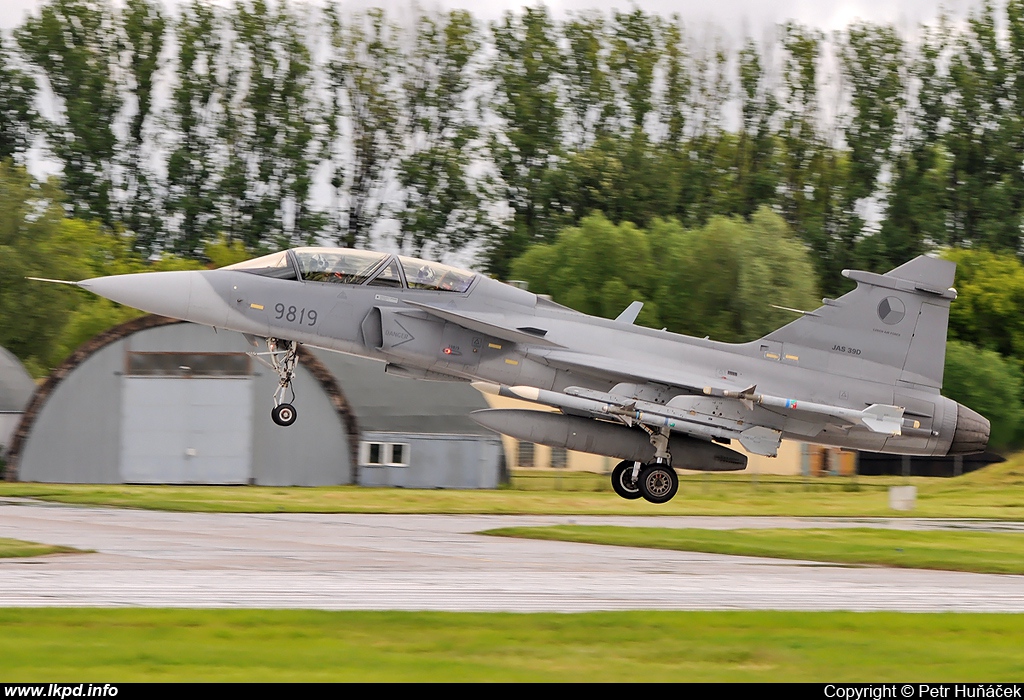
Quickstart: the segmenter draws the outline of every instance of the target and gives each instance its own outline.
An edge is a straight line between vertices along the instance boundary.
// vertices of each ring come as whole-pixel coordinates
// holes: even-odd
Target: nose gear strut
[[[263,353],[253,352],[246,353],[277,373],[279,380],[279,384],[274,394],[274,407],[271,413],[272,418],[277,425],[288,426],[294,423],[297,417],[297,412],[291,402],[295,402],[296,394],[292,386],[298,354],[299,342],[272,338],[266,338],[268,352]],[[261,355],[269,355],[270,361],[265,360]],[[286,397],[290,397],[288,401],[284,401]]]

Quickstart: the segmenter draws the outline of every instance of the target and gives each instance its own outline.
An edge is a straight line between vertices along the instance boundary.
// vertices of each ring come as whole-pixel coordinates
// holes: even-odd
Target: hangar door
[[[252,384],[248,356],[234,353],[128,353],[128,371],[122,382],[121,476],[127,483],[180,483],[237,484],[248,483],[252,474]]]

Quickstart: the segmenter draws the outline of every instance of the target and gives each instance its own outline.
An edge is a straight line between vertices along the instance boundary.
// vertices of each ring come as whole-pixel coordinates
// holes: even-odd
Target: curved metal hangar
[[[265,410],[279,378],[250,354],[254,349],[241,335],[157,316],[144,316],[107,331],[81,346],[36,392],[9,446],[6,478],[24,481],[72,483],[182,483],[290,485],[364,484],[435,488],[494,488],[499,481],[501,444],[492,434],[469,419],[467,414],[488,404],[466,383],[439,386],[384,374],[379,362],[300,347],[291,387],[301,400],[302,420],[286,429],[266,419]]]

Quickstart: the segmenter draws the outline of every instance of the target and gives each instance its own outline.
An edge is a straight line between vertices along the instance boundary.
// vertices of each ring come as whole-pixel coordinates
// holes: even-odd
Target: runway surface
[[[966,521],[886,520],[826,520],[779,518],[253,514],[172,513],[41,504],[9,500],[0,506],[0,536],[94,550],[90,553],[0,560],[0,606],[129,606],[577,612],[634,609],[717,610],[739,609],[1024,612],[1024,577],[834,565],[808,562],[489,537],[473,533],[494,527],[564,523],[716,528],[757,527],[841,527],[958,528],[1021,530],[1021,524]]]

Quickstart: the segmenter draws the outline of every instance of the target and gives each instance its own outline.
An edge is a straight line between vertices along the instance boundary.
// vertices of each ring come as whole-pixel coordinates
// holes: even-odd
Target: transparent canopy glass
[[[363,250],[323,248],[296,248],[294,252],[299,265],[301,277],[305,280],[346,284],[361,284],[367,280],[381,263],[387,258],[387,254]]]
[[[474,273],[458,269],[450,266],[435,262],[399,256],[400,260],[409,288],[456,292],[461,293],[467,291],[474,278]]]
[[[281,251],[250,260],[226,266],[222,269],[238,270],[275,278],[288,279],[296,279],[295,272],[287,255],[287,251]]]
[[[365,250],[318,247],[303,247],[275,253],[227,266],[221,269],[237,270],[282,279],[295,279],[353,285],[368,283],[373,286],[401,288],[403,285],[399,264],[408,288],[415,289],[461,293],[467,292],[475,277],[474,273],[435,262]],[[298,278],[288,252],[293,254],[298,266]]]

